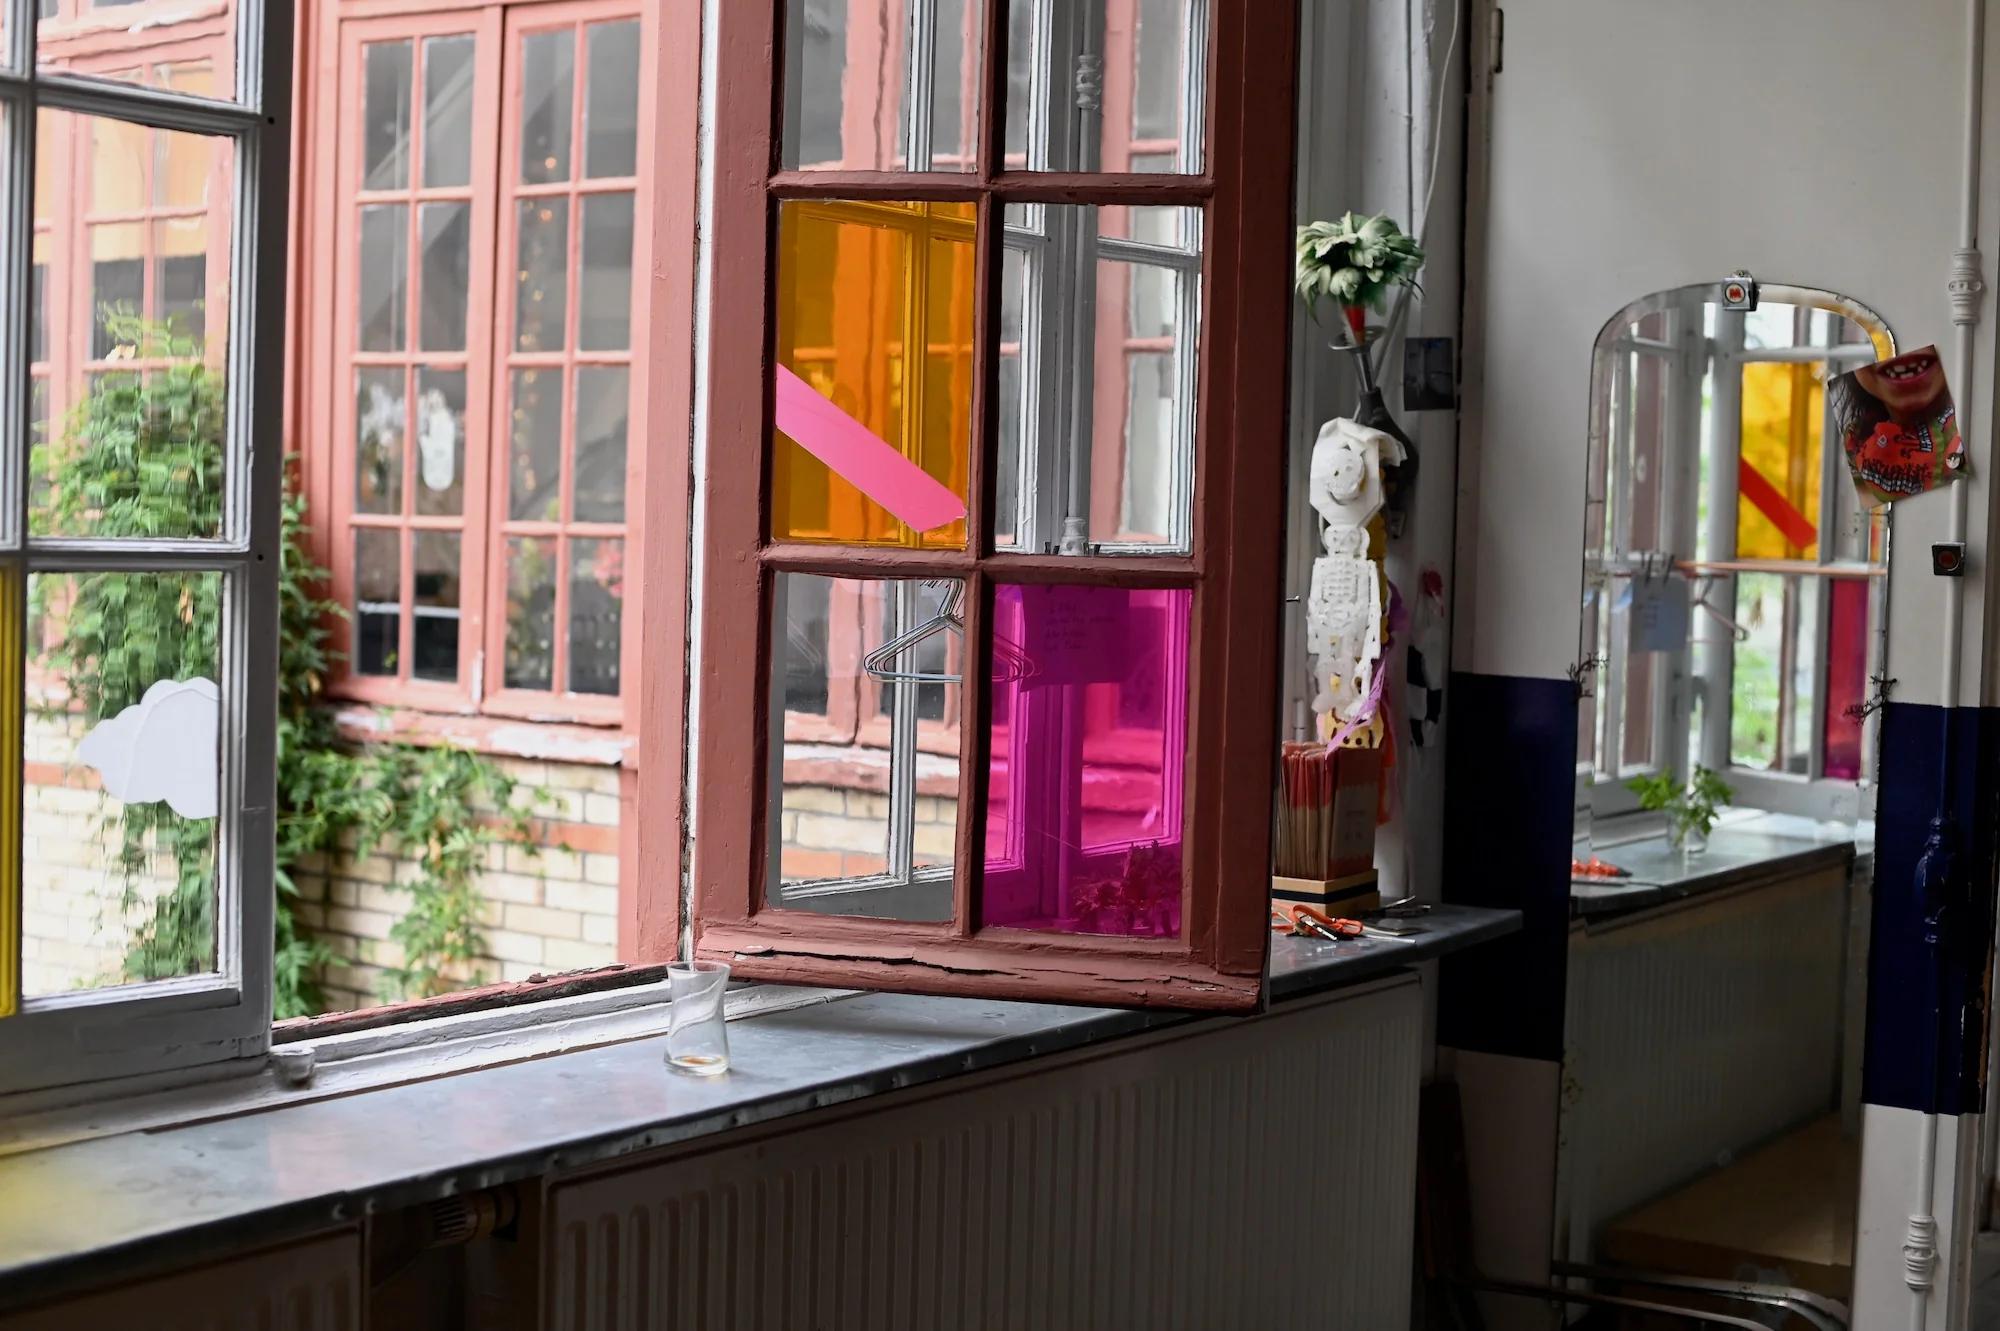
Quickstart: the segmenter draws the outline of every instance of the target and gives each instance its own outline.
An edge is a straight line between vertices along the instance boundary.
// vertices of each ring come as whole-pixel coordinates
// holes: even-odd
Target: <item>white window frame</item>
[[[1800,775],[1736,766],[1731,753],[1732,689],[1721,689],[1717,705],[1703,708],[1698,759],[1733,785],[1738,804],[1825,820],[1855,822],[1869,815],[1877,722],[1871,713],[1864,723],[1860,776],[1852,781],[1824,776],[1823,726],[1815,725],[1809,739],[1808,770]],[[1849,344],[1806,352],[1798,348],[1752,348],[1745,345],[1743,314],[1719,313],[1711,349],[1717,417],[1741,423],[1741,366],[1751,363],[1820,363],[1831,377],[1879,359],[1873,344]],[[1823,408],[1819,503],[1814,522],[1820,534],[1815,561],[1822,569],[1888,567],[1887,545],[1879,562],[1840,560],[1842,497],[1853,493],[1844,453],[1837,445],[1838,429],[1828,401]],[[1736,478],[1733,470],[1721,479],[1712,472],[1706,545],[1713,559],[1735,557]],[[1870,579],[1866,677],[1879,675],[1886,653],[1888,578]],[[1791,575],[1816,602],[1815,624],[1820,635],[1815,693],[1823,697],[1827,658],[1825,638],[1832,584],[1827,576]],[[1733,680],[1735,643],[1730,634],[1721,634],[1702,670],[1701,679]],[[1826,308],[1826,293],[1796,292],[1790,300],[1766,287],[1764,301]],[[1716,596],[1734,619],[1738,588],[1736,575],[1717,577]],[[1887,331],[1879,316],[1859,308],[1840,311],[1860,324]],[[1791,680],[1780,679],[1780,710],[1789,706]]]
[[[5,109],[4,220],[0,220],[0,307],[18,312],[0,330],[0,531],[9,576],[94,570],[223,575],[220,654],[222,784],[216,874],[217,971],[200,976],[16,1000],[14,1015],[0,1019],[0,1094],[220,1064],[264,1055],[270,1039],[272,988],[277,617],[283,452],[282,419],[293,9],[290,5],[237,0],[236,100],[208,99],[35,67],[35,0],[7,0],[7,36],[0,100]],[[228,139],[234,147],[224,445],[226,476],[222,530],[219,539],[28,538],[30,281],[36,115],[43,107]],[[24,643],[25,595],[13,604],[12,640]],[[0,945],[19,948],[19,931]]]
[[[1698,324],[1678,300],[1623,321],[1623,331],[1599,352],[1609,352],[1608,371],[1598,370],[1607,395],[1605,410],[1593,410],[1592,429],[1604,431],[1605,475],[1589,477],[1590,499],[1606,506],[1605,545],[1586,552],[1585,584],[1599,595],[1600,624],[1609,629],[1609,648],[1599,655],[1593,642],[1584,648],[1597,662],[1587,685],[1595,692],[1596,747],[1591,761],[1578,763],[1578,778],[1594,818],[1608,818],[1638,810],[1638,798],[1624,783],[1665,770],[1681,775],[1687,771],[1686,737],[1692,687],[1685,660],[1662,655],[1651,698],[1654,762],[1624,763],[1629,617],[1610,612],[1625,581],[1665,567],[1674,554],[1668,550],[1630,551],[1631,504],[1615,501],[1627,493],[1635,432],[1632,358],[1647,357],[1661,362],[1665,416],[1663,440],[1679,439],[1688,421],[1700,421],[1700,387],[1706,363]],[[1693,550],[1694,507],[1686,502],[1699,466],[1699,447],[1675,458],[1660,480],[1660,522],[1680,550]],[[1661,311],[1667,315],[1666,337],[1656,340],[1641,337],[1631,329],[1639,319]],[[1607,753],[1614,758],[1608,770],[1602,760]]]
[[[1641,301],[1619,314],[1600,339],[1592,429],[1604,431],[1606,476],[1590,476],[1591,498],[1608,503],[1620,493],[1632,446],[1631,355],[1657,357],[1665,365],[1666,438],[1697,441],[1695,448],[1677,447],[1676,465],[1662,477],[1662,525],[1672,536],[1671,549],[1633,551],[1621,537],[1626,509],[1611,505],[1604,548],[1586,551],[1585,583],[1609,599],[1616,579],[1670,559],[1735,560],[1738,499],[1736,469],[1717,466],[1701,477],[1702,453],[1718,440],[1740,437],[1742,364],[1809,360],[1842,372],[1877,359],[1871,344],[1811,349],[1745,347],[1743,314],[1717,311],[1712,330],[1703,327],[1703,305],[1714,297],[1702,288],[1685,288]],[[1865,721],[1861,777],[1853,781],[1824,777],[1823,731],[1814,727],[1806,774],[1775,773],[1732,765],[1730,749],[1735,638],[1720,622],[1696,611],[1689,655],[1662,658],[1673,665],[1655,687],[1655,763],[1600,769],[1603,752],[1623,754],[1624,621],[1611,617],[1611,648],[1592,673],[1597,706],[1597,754],[1577,765],[1578,807],[1603,820],[1634,812],[1638,806],[1625,781],[1667,769],[1683,780],[1697,763],[1724,775],[1741,806],[1851,823],[1869,815],[1876,720]],[[1823,421],[1817,563],[1822,569],[1871,567],[1839,558],[1842,500],[1851,485],[1831,417]],[[1828,309],[1887,336],[1887,325],[1870,310],[1822,291],[1766,284],[1762,302]],[[1871,578],[1867,674],[1879,674],[1886,644],[1887,578]],[[1720,613],[1734,620],[1738,575],[1718,572],[1697,583]],[[1818,601],[1819,669],[1823,693],[1829,578],[1798,574]],[[1662,310],[1668,314],[1668,335],[1657,341],[1635,335],[1632,325]],[[1696,703],[1701,703],[1699,734],[1693,732]],[[1705,498],[1707,517],[1703,525],[1697,511]]]
[[[1022,424],[1017,460],[1014,539],[1002,548],[1046,553],[1186,556],[1191,550],[1192,478],[1196,444],[1196,402],[1203,244],[1200,209],[1184,209],[1185,231],[1174,246],[1100,235],[1093,207],[1031,204],[1005,226],[1004,245],[1022,257],[1022,310],[1019,418]],[[1168,539],[1162,543],[1090,540],[1097,275],[1100,259],[1161,268],[1172,274],[1177,328],[1192,331],[1175,339],[1174,368],[1177,410],[1172,425]],[[1026,170],[1049,171],[1051,143],[1067,145],[1077,171],[1096,171],[1101,143],[1101,101],[1091,99],[1089,71],[1095,61],[1097,95],[1101,97],[1103,0],[1060,5],[1064,23],[1057,23],[1058,0],[1024,0],[1032,5],[1030,83]],[[1177,170],[1191,172],[1204,139],[1207,68],[1196,61],[1184,65]],[[1181,50],[1207,50],[1207,17],[1204,0],[1188,3]],[[1051,77],[1059,67],[1071,73],[1061,84]]]

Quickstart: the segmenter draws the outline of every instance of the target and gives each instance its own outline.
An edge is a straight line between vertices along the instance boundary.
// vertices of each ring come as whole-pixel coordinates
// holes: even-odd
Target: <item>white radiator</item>
[[[1285,1007],[1259,1020],[1221,1020],[980,1081],[886,1098],[874,1109],[827,1111],[750,1141],[557,1184],[549,1196],[553,1249],[547,1325],[575,1331],[836,1331],[983,1331],[988,1328],[1393,1331],[1408,1325],[1415,1145],[1422,1034],[1419,985],[1407,977]]]
[[[1557,1248],[1579,1261],[1588,1259],[1603,1224],[1836,1105],[1842,1041],[1846,871],[1832,867],[1790,880],[1689,901],[1570,936],[1561,1146],[1558,1171]]]

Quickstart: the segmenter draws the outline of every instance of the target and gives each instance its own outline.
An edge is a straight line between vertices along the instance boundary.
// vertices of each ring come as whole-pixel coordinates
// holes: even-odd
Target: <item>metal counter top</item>
[[[887,994],[862,994],[731,1023],[731,1071],[713,1078],[678,1077],[663,1066],[664,1038],[654,1037],[159,1130],[106,1136],[0,1158],[0,1306],[16,1306],[106,1281],[166,1270],[195,1252],[211,1255],[312,1233],[367,1214],[615,1158],[820,1108],[1195,1020],[1185,1014]],[[1269,994],[1279,1004],[1362,982],[1520,928],[1519,912],[1439,906],[1412,942],[1274,939]]]

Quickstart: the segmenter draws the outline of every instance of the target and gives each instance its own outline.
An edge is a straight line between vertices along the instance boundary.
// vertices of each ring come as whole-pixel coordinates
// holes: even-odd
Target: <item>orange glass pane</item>
[[[1824,413],[1823,367],[1802,363],[1752,362],[1742,365],[1741,422],[1737,553],[1738,558],[1783,559],[1817,559],[1822,430]]]
[[[972,420],[975,258],[973,204],[791,200],[781,205],[778,260],[777,355],[780,377],[772,470],[772,539],[962,549]]]

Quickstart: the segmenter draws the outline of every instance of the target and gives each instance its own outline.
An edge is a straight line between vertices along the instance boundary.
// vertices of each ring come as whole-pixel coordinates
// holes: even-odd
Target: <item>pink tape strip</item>
[[[775,401],[775,427],[877,504],[916,531],[933,530],[964,518],[967,512],[964,500],[788,369],[778,365]]]

